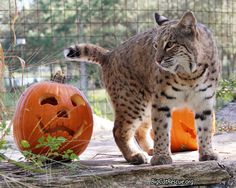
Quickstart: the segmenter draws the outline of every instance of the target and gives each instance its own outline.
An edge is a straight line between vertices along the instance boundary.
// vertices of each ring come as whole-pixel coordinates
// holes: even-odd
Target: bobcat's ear
[[[169,21],[169,19],[165,17],[158,14],[159,13],[154,13],[156,14],[153,16],[155,16],[155,20],[158,25],[160,26],[164,23],[168,21]]]
[[[193,13],[194,12],[188,11],[184,13],[184,14],[178,23],[177,26],[183,29],[184,29],[185,32],[190,33],[194,32],[195,34],[196,30],[196,27],[197,21]]]

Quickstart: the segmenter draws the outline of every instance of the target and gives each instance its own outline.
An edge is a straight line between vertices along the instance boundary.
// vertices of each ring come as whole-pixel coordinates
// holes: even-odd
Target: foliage
[[[220,85],[217,93],[217,98],[224,101],[228,102],[233,100],[234,98],[235,100],[235,95],[234,97],[236,90],[236,79],[230,78],[232,79],[224,79],[220,81]]]
[[[39,144],[36,145],[36,148],[47,147],[49,147],[50,152],[54,152],[54,151],[57,153],[52,153],[47,156],[55,156],[53,155],[57,156],[58,155],[57,151],[62,144],[68,139],[65,138],[60,136],[58,137],[53,137],[49,135],[50,136],[44,137],[46,136],[42,136],[42,137],[38,139]]]
[[[1,132],[6,131],[6,134],[9,134],[10,130],[11,129],[7,126],[7,122],[4,120],[0,122],[0,132],[3,133]]]
[[[57,159],[62,159],[62,161],[65,161],[79,159],[77,155],[72,151],[74,150],[69,149],[63,152],[62,154],[58,153],[58,149],[62,146],[62,144],[66,142],[67,139],[63,137],[59,136],[60,137],[53,137],[49,135],[48,137],[42,136],[42,137],[38,139],[38,144],[34,147],[39,148],[45,148],[45,147],[49,148],[48,152],[45,154],[34,154],[30,149],[30,144],[27,140],[23,140],[21,141],[21,145],[24,149],[23,154],[28,160],[32,161],[35,165],[40,166],[44,165],[47,162],[56,162],[52,159],[59,158]]]
[[[113,120],[113,112],[110,105],[105,89],[99,89],[95,90],[92,90],[88,92],[88,97],[87,97],[92,108],[94,113],[99,116],[102,117],[112,120]]]
[[[0,142],[0,150],[6,149],[6,140],[5,139],[1,139]],[[1,158],[0,160],[1,162]]]
[[[10,128],[7,124],[7,122],[3,119],[4,120],[0,121],[0,134],[1,132],[0,137],[0,150],[2,150],[6,149],[6,144],[5,135],[8,135],[10,132]]]

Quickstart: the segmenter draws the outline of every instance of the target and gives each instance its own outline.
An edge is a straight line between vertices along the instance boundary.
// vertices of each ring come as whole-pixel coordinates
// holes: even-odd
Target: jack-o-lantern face
[[[84,96],[83,97],[77,88],[68,85],[52,82],[42,82],[33,85],[24,92],[19,100],[14,117],[13,123],[14,125],[14,137],[18,146],[22,151],[21,140],[27,140],[30,144],[30,148],[33,153],[42,154],[47,153],[47,148],[34,148],[38,143],[38,138],[50,136],[57,137],[62,136],[68,140],[58,149],[60,153],[69,149],[73,150],[78,155],[84,151],[88,144],[91,138],[93,126],[92,114],[91,109]]]

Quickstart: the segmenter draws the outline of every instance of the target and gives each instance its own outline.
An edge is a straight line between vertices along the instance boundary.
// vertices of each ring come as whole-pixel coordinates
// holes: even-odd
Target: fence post
[[[88,78],[87,73],[86,62],[80,62],[80,76],[81,80],[80,78],[81,89],[85,96],[87,96],[88,86]]]

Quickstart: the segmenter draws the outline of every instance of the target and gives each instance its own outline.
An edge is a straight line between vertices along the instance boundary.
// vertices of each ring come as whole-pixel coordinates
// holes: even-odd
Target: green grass
[[[90,104],[92,108],[94,113],[99,116],[112,120],[113,120],[113,113],[111,105],[109,101],[109,98],[105,90],[106,89],[97,89],[99,90],[94,90],[88,91],[88,97],[87,97]]]
[[[9,120],[13,116],[17,102],[22,92],[19,90],[15,90],[17,91],[11,92],[1,93],[0,99],[3,104],[3,109],[5,113],[4,114],[4,119],[8,119]]]
[[[100,101],[103,100],[107,100],[107,94],[105,90],[106,89],[98,89],[96,90],[92,90],[88,91],[88,97],[91,99]]]
[[[17,90],[13,92],[8,92],[3,94],[3,99],[5,107],[15,107],[16,103],[17,103],[17,101],[22,93],[21,91]]]

